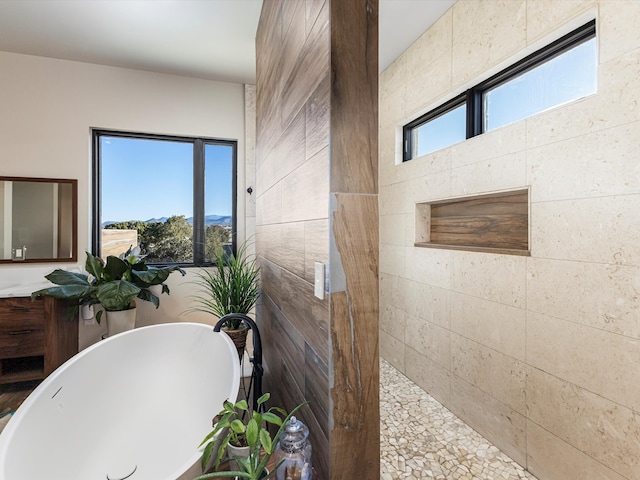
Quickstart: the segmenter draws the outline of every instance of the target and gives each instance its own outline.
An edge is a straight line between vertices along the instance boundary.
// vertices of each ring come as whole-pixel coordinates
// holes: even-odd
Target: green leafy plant
[[[249,449],[249,454],[248,458],[233,457],[238,467],[238,471],[229,471],[215,472],[202,475],[194,480],[202,480],[211,478],[230,477],[245,478],[251,480],[267,479],[275,474],[275,470],[266,474],[265,468],[272,455],[285,426],[290,419],[306,402],[297,406],[289,413],[278,407],[272,407],[260,414],[261,406],[270,399],[270,393],[266,393],[257,400],[258,411],[249,412],[246,400],[241,400],[234,404],[226,400],[223,408],[218,415],[213,429],[201,442],[200,447],[205,446],[202,459],[202,469],[205,470],[212,456],[217,433],[226,431],[216,454],[214,469],[218,468],[229,444],[244,438]],[[268,423],[279,427],[277,433],[272,438],[268,428]],[[248,418],[247,422],[242,421],[244,417]]]
[[[248,243],[244,242],[238,249],[236,254],[231,253],[227,254],[223,249],[218,249],[215,260],[215,266],[211,269],[203,269],[195,273],[195,279],[192,283],[199,287],[197,293],[190,297],[197,305],[189,311],[198,311],[208,313],[221,318],[230,313],[237,313],[248,314],[254,307],[259,297],[259,269],[255,258],[249,258],[247,254]],[[229,329],[236,329],[241,328],[242,319],[231,319],[224,326]]]
[[[149,266],[144,263],[144,256],[139,255],[139,248],[136,247],[119,256],[108,256],[106,262],[88,252],[85,267],[87,274],[58,269],[44,277],[58,286],[50,287],[31,293],[32,300],[39,296],[50,296],[55,298],[79,301],[69,314],[74,315],[80,306],[99,304],[107,311],[118,311],[133,308],[132,303],[135,298],[152,302],[157,309],[159,305],[159,297],[150,291],[149,287],[156,285],[162,285],[161,293],[170,293],[168,286],[164,283],[172,272],[179,271],[184,277],[185,271],[176,266],[161,267]],[[96,321],[100,323],[102,309],[96,313]]]

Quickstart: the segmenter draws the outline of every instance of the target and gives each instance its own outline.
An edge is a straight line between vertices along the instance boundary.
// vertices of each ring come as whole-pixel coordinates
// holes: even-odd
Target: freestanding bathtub
[[[172,323],[140,328],[104,340],[79,353],[46,378],[22,404],[0,436],[0,480],[124,480],[190,480],[199,474],[200,442],[211,429],[212,418],[221,408],[224,400],[236,398],[239,386],[239,365],[236,348],[226,334],[213,332],[212,326],[192,323]]]

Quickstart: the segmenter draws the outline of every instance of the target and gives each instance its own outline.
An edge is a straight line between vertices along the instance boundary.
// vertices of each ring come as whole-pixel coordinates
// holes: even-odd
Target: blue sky
[[[147,220],[151,218],[168,217],[174,215],[192,216],[193,208],[193,148],[191,143],[112,137],[102,137],[102,221]],[[205,145],[205,214],[232,215],[232,147],[228,145]]]

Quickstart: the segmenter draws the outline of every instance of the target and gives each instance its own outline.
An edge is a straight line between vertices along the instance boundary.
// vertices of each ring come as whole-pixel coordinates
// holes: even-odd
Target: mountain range
[[[228,226],[232,226],[232,217],[227,215],[217,215],[214,214],[210,215],[205,215],[205,226],[215,225]],[[143,221],[144,223],[161,222],[166,222],[169,217],[161,217],[159,218],[153,218]],[[106,221],[102,223],[102,227],[112,224],[116,223],[120,223],[123,221]],[[193,217],[187,218],[187,222],[192,225],[193,223]],[[138,221],[136,220],[129,220],[132,221]]]

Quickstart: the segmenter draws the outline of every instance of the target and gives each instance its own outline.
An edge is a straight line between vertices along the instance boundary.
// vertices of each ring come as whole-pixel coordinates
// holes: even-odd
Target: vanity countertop
[[[0,298],[21,297],[29,297],[31,293],[41,289],[47,288],[55,285],[49,282],[39,282],[37,283],[29,283],[13,285],[4,286],[0,286]]]

